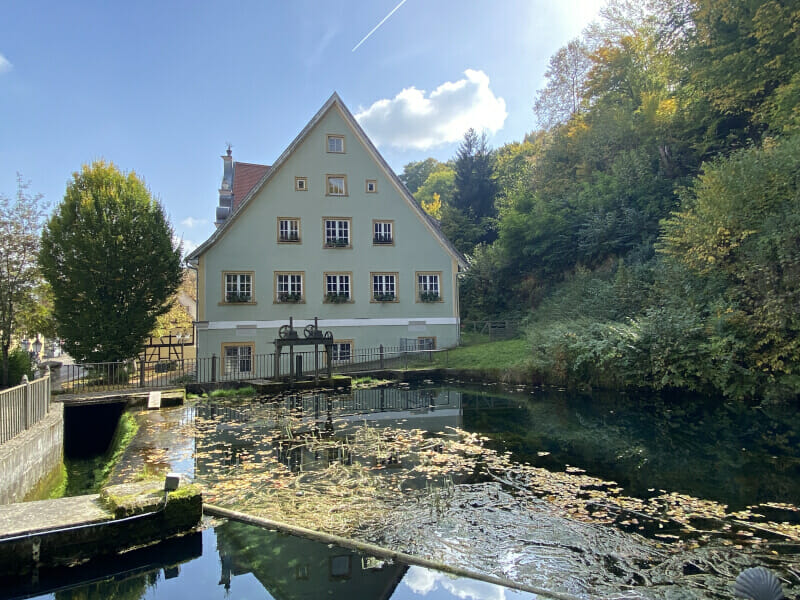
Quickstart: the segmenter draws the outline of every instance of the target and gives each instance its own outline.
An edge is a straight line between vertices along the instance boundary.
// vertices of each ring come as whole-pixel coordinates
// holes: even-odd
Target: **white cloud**
[[[178,236],[174,234],[173,237],[173,245],[176,249],[182,243],[182,258],[184,258],[190,254],[194,250],[199,246],[199,243]]]
[[[6,59],[4,55],[0,54],[0,74],[7,72],[11,70],[13,66],[11,62],[7,59]]]
[[[192,217],[188,217],[181,221],[181,226],[182,225],[190,229],[199,226],[204,225],[208,223],[208,219],[197,219]]]
[[[489,85],[489,78],[483,71],[467,69],[464,78],[454,82],[444,82],[426,97],[425,90],[419,90],[414,87],[405,88],[392,99],[380,99],[368,108],[356,114],[356,118],[376,145],[387,144],[401,148],[426,149],[436,145],[458,141],[469,127],[494,133],[502,128],[507,115],[505,99],[495,96]]]
[[[415,595],[425,596],[439,588],[446,590],[451,595],[463,600],[506,600],[506,588],[494,584],[463,578],[454,578],[443,573],[414,566],[411,566],[402,581]],[[513,596],[514,590],[508,590]]]

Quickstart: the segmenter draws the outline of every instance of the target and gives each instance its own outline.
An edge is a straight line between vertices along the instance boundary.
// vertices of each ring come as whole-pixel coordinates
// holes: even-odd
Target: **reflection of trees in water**
[[[513,450],[516,460],[526,461],[559,471],[566,465],[578,465],[594,475],[619,482],[629,493],[646,496],[651,488],[679,491],[740,507],[766,501],[794,502],[800,495],[800,416],[782,407],[753,408],[743,404],[723,403],[696,397],[669,398],[645,397],[623,397],[618,394],[583,394],[538,390],[533,397],[508,395],[504,398],[479,392],[464,394],[464,428],[488,434],[505,449]],[[494,410],[483,410],[490,401],[494,403]]]
[[[84,585],[78,588],[55,592],[55,600],[96,600],[101,598],[105,600],[138,600],[144,597],[148,589],[155,586],[160,572],[156,570],[145,574],[121,580],[115,578]]]

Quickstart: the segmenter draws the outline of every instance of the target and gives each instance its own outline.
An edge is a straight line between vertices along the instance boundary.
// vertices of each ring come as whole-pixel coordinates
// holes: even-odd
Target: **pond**
[[[129,600],[190,598],[194,600],[251,599],[343,599],[366,598],[378,600],[452,600],[487,599],[530,600],[536,598],[532,594],[477,580],[453,577],[437,571],[385,561],[341,548],[236,522],[217,522],[200,533],[177,538],[153,547],[127,553],[113,562],[73,567],[69,583],[65,583],[62,573],[43,574],[34,590],[51,592],[42,594],[25,587],[0,589],[0,598],[27,597],[60,600],[106,599]]]
[[[756,407],[690,398],[626,397],[618,395],[582,395],[554,390],[428,384],[396,386],[342,393],[307,393],[272,399],[197,400],[176,409],[139,413],[140,431],[115,472],[114,481],[124,481],[176,469],[204,486],[207,501],[248,513],[379,544],[435,560],[580,597],[657,598],[730,598],[730,585],[742,568],[762,564],[781,574],[787,591],[800,589],[800,514],[795,506],[800,496],[800,419],[791,407]]]

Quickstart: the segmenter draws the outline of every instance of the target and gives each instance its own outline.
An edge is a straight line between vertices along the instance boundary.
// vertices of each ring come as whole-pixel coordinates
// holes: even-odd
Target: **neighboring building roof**
[[[263,165],[259,164],[234,161],[233,178],[233,211],[236,211],[242,201],[253,188],[262,178],[271,167],[268,165]]]
[[[467,260],[444,235],[437,222],[422,209],[379,152],[335,91],[322,107],[274,163],[244,197],[235,196],[233,212],[214,233],[188,256],[187,260],[195,260],[213,245],[227,230],[245,208],[250,201],[270,179],[330,109],[336,107],[367,149],[408,204],[456,261],[461,268],[467,268]],[[234,176],[234,187],[238,186]]]

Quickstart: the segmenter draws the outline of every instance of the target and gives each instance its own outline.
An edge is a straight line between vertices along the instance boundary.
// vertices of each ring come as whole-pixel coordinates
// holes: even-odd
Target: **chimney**
[[[222,155],[223,163],[223,176],[221,186],[219,190],[219,204],[216,210],[216,216],[215,225],[218,227],[222,225],[231,214],[233,207],[233,180],[234,174],[231,144],[227,144],[226,154]]]

